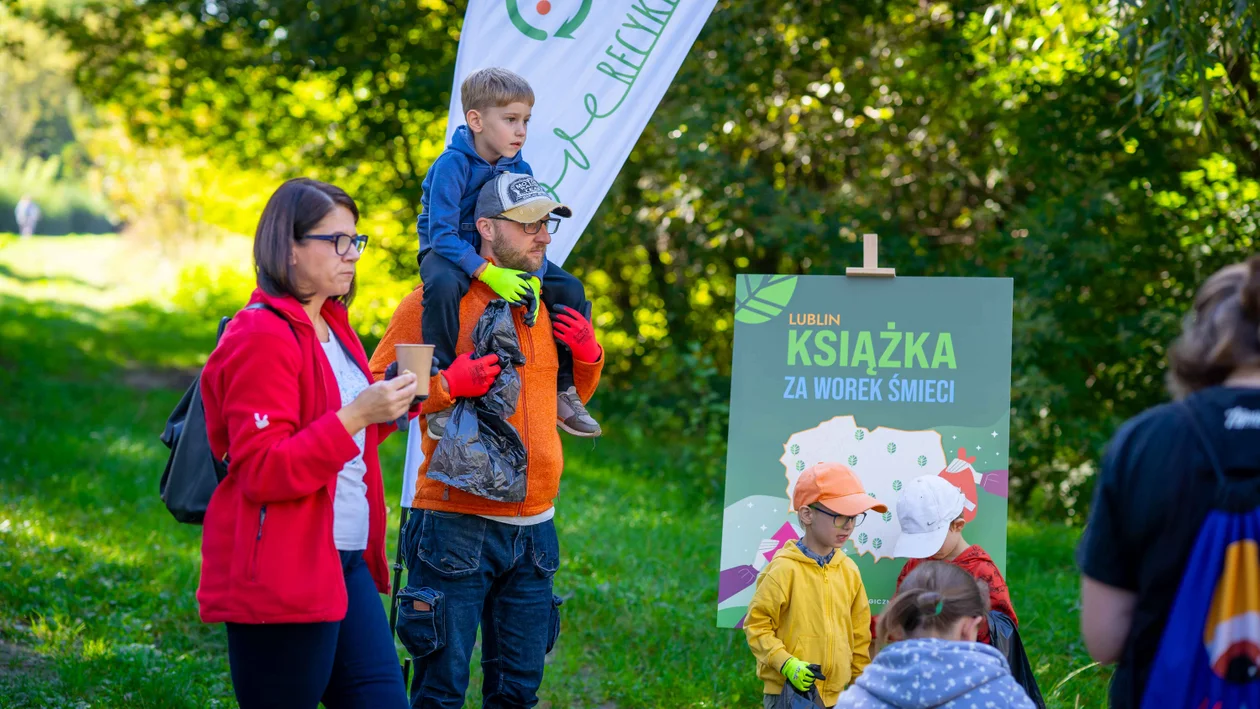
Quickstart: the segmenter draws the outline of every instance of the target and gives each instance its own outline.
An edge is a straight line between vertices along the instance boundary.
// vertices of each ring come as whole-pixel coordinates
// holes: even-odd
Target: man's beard
[[[492,246],[492,252],[500,267],[523,271],[528,273],[536,271],[541,268],[546,257],[545,251],[535,254],[530,251],[534,246],[532,241],[526,250],[518,250],[508,243],[497,222],[493,227],[496,233],[496,238]]]

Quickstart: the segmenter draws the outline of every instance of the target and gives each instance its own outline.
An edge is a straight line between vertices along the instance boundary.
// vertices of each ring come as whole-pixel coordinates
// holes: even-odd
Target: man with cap
[[[570,308],[554,315],[540,308],[533,326],[525,324],[525,309],[513,309],[514,327],[527,362],[517,369],[522,381],[515,412],[509,419],[528,451],[527,490],[523,503],[494,502],[426,478],[427,466],[438,441],[426,436],[421,446],[424,454],[401,543],[408,570],[407,585],[399,595],[398,635],[415,660],[416,675],[411,687],[413,708],[462,708],[479,626],[482,634],[483,695],[485,706],[535,706],[546,658],[559,633],[560,599],[553,594],[553,577],[561,562],[553,516],[564,462],[556,421],[557,338],[571,348],[576,395],[586,402],[596,389],[605,360],[587,318]],[[520,184],[521,175],[505,173],[493,178],[480,192],[476,225],[482,237],[479,255],[498,266],[532,273],[542,265],[550,238],[548,216],[559,204],[529,196],[533,187]],[[453,405],[455,398],[485,395],[499,370],[494,361],[473,360],[471,334],[487,305],[499,296],[479,280],[460,301],[460,328],[454,361],[433,377],[421,412],[426,416]],[[394,344],[415,342],[423,311],[423,287],[402,299],[370,364],[378,380],[394,360]]]
[[[459,305],[473,282],[481,282],[510,303],[526,306],[525,323],[532,326],[540,303],[557,313],[580,314],[589,321],[592,309],[580,280],[544,258],[547,244],[560,225],[560,217],[572,217],[572,209],[554,200],[530,174],[500,172],[480,188],[472,213],[476,232],[473,242],[479,245],[508,228],[540,239],[520,243],[520,252],[500,238],[499,261],[491,261],[476,253],[471,256],[482,263],[472,271],[472,278],[445,259],[430,257],[422,268],[424,285],[424,319],[421,326],[424,342],[435,346],[434,359],[444,368],[454,360],[456,339],[464,320]],[[573,357],[584,355],[591,356],[597,347],[588,333],[573,343],[564,340],[558,352],[556,425],[569,434],[581,437],[599,437],[603,432],[575,390]],[[449,407],[426,416],[427,436],[440,440],[452,412]],[[555,322],[563,330],[571,325],[563,316]]]
[[[788,709],[798,696],[815,690],[824,707],[834,706],[842,690],[854,681],[870,662],[870,607],[864,585],[855,562],[839,550],[870,511],[887,512],[887,506],[867,494],[855,473],[842,463],[820,463],[805,470],[794,485],[792,505],[805,532],[802,538],[784,545],[760,574],[744,625],[747,640],[757,660],[759,677],[764,681],[765,709]]]
[[[901,533],[894,550],[894,557],[909,559],[897,580],[897,589],[910,572],[927,560],[945,561],[958,566],[988,585],[991,609],[1006,614],[1018,627],[1018,622],[1006,582],[991,558],[980,546],[969,544],[962,536],[967,498],[961,490],[942,477],[927,474],[906,483],[896,504],[896,511]],[[981,624],[978,642],[991,643],[987,624]]]

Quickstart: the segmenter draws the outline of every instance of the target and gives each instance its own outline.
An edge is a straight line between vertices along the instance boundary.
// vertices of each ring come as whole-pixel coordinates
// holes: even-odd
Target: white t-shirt
[[[364,479],[367,469],[363,457],[366,435],[366,431],[360,431],[353,437],[360,453],[344,466],[339,474],[334,502],[334,542],[339,551],[360,551],[366,549],[369,532],[369,506],[367,498],[367,487]],[[341,406],[349,405],[370,383],[330,329],[328,342],[321,343],[339,386]]]

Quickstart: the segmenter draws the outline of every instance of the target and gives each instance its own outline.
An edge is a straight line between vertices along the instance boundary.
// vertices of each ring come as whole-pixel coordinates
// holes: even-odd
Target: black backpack
[[[202,524],[209,501],[216,487],[228,473],[228,461],[215,458],[209,444],[200,389],[200,374],[183,396],[169,417],[161,437],[162,441],[171,451],[159,485],[159,493],[167,508],[178,522],[190,524]],[[292,332],[292,326],[284,315],[273,307],[262,303],[254,303],[244,309],[266,309],[285,320]],[[231,317],[223,317],[219,323],[216,339],[216,347]]]
[[[1006,658],[1012,675],[1016,681],[1025,691],[1037,709],[1043,709],[1047,706],[1036,680],[1032,665],[1028,657],[1014,621],[1007,615],[999,611],[990,611],[988,615],[988,624],[992,646],[999,650]]]

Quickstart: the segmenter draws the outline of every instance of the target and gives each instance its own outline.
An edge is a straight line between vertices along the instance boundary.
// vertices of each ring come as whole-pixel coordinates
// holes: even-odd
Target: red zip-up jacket
[[[309,318],[296,298],[271,296],[258,289],[249,303],[266,303],[284,314],[286,321],[267,309],[242,310],[233,318],[201,374],[201,390],[210,445],[216,457],[229,456],[229,473],[213,493],[204,519],[201,580],[197,594],[203,623],[296,623],[342,621],[348,601],[339,554],[333,539],[333,504],[338,473],[360,450],[335,413],[341,406],[339,387]],[[370,527],[365,561],[380,593],[389,593],[389,574],[385,552],[386,511],[376,445],[393,429],[392,424],[367,427],[364,454]],[[342,304],[329,300],[322,306],[321,315],[370,382],[366,355]]]

